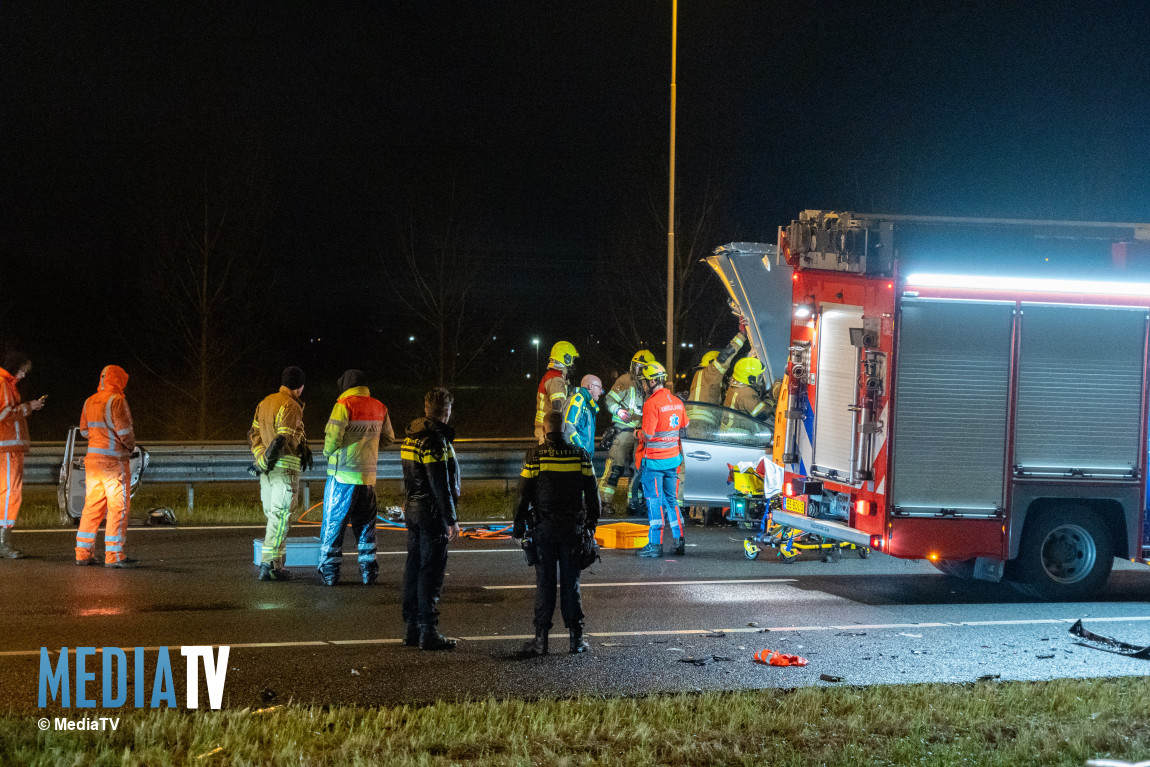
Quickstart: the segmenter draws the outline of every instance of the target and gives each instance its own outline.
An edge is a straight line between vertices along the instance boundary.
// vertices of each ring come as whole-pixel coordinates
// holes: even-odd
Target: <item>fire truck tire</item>
[[[1046,511],[1027,521],[1020,546],[1019,555],[1012,568],[1011,584],[1025,594],[1048,601],[1078,601],[1092,598],[1104,585],[1113,566],[1114,548],[1109,531],[1094,511],[1082,505],[1066,504]]]

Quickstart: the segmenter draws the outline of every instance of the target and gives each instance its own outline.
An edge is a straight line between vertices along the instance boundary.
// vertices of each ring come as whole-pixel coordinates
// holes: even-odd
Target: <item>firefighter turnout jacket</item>
[[[118,366],[109,364],[102,371],[98,391],[84,402],[79,426],[82,436],[88,440],[85,462],[93,459],[103,464],[116,463],[126,463],[136,446],[131,415],[123,391],[128,381],[128,373]]]
[[[544,433],[543,428],[543,418],[546,413],[552,411],[562,411],[569,395],[566,368],[561,365],[551,364],[541,379],[537,389],[537,405],[534,424],[534,433],[537,440],[542,441]]]
[[[0,367],[0,453],[15,452],[23,453],[28,451],[30,443],[27,421],[29,410],[29,403],[22,403],[18,392],[15,374]]]
[[[376,485],[378,452],[381,445],[385,447],[394,441],[394,432],[386,405],[371,396],[367,386],[358,386],[348,389],[339,396],[325,428],[324,453],[328,460],[327,474],[343,484]]]
[[[644,404],[642,427],[638,434],[639,443],[636,452],[636,466],[641,465],[643,461],[648,460],[661,462],[658,468],[670,469],[681,463],[680,430],[685,429],[689,421],[682,401],[665,387],[659,389],[650,396]]]
[[[303,417],[303,404],[289,388],[281,386],[279,390],[262,400],[257,407],[248,438],[257,466],[268,471],[276,467],[297,472],[301,470],[300,447],[305,440]],[[264,454],[278,436],[284,439],[283,448],[274,466],[268,466]]]
[[[732,380],[728,389],[723,407],[743,413],[758,420],[765,421],[773,420],[776,402],[773,396],[761,397],[754,387]]]
[[[401,460],[407,496],[404,512],[405,520],[417,524],[428,524],[440,518],[447,528],[457,524],[456,510],[461,490],[460,474],[453,445],[456,430],[444,423],[425,417],[416,419],[407,427],[405,439],[401,447]]]
[[[628,372],[619,377],[606,395],[606,407],[612,418],[612,425],[619,430],[635,430],[640,426],[643,410],[643,397],[636,384],[632,374]],[[622,413],[629,414],[629,420],[624,420]]]
[[[746,334],[741,330],[719,354],[715,359],[695,373],[691,383],[688,400],[692,401],[720,405],[723,401],[723,395],[722,388],[723,380],[734,358],[746,343]]]
[[[547,435],[544,443],[528,448],[519,481],[513,532],[513,537],[522,538],[528,527],[534,534],[549,538],[566,538],[579,535],[584,528],[594,530],[599,521],[600,503],[590,455],[582,448],[566,443],[560,433],[553,432]]]

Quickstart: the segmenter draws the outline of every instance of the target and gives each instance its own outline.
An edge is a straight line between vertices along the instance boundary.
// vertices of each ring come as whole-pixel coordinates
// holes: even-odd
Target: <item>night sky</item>
[[[665,240],[669,78],[670,2],[425,2],[406,3],[4,3],[0,13],[0,346],[23,348],[37,363],[24,396],[48,392],[77,413],[102,364],[170,357],[164,337],[147,328],[158,309],[146,266],[150,228],[165,190],[194,188],[205,166],[222,175],[252,168],[262,200],[257,245],[275,310],[242,334],[260,336],[264,346],[239,373],[260,390],[275,386],[282,364],[300,360],[324,381],[348,367],[364,367],[378,377],[403,374],[388,349],[425,330],[396,302],[388,265],[398,263],[399,236],[417,203],[432,208],[455,189],[472,246],[485,260],[477,297],[486,315],[501,319],[496,355],[541,339],[610,337],[599,260],[627,258],[625,242],[648,241],[656,259]],[[710,247],[734,240],[774,240],[776,229],[807,207],[925,214],[1150,221],[1150,17],[1142,3],[1040,3],[890,4],[684,1],[680,8],[678,156],[682,210],[696,210],[705,193],[717,195]],[[637,270],[634,280],[663,281],[665,275]],[[722,324],[704,343],[726,341]]]

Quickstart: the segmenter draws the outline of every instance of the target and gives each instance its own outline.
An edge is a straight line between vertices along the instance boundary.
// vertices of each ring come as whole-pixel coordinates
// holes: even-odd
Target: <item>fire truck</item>
[[[946,573],[992,581],[1005,579],[1036,597],[1061,601],[1088,598],[1104,586],[1116,556],[1145,562],[1144,514],[1147,503],[1147,389],[1150,276],[1135,273],[1150,239],[1150,225],[899,216],[807,211],[779,232],[778,257],[793,269],[791,340],[775,430],[775,460],[785,468],[783,507],[772,518],[785,526],[910,559],[927,559]]]

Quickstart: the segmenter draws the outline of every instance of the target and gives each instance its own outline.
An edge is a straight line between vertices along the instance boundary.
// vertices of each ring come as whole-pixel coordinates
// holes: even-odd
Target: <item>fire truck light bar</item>
[[[927,287],[1001,291],[1103,295],[1150,296],[1150,283],[1133,283],[1114,281],[1098,281],[1044,278],[1011,277],[980,275],[965,275],[930,273],[916,273],[908,276],[905,281],[906,287]]]

